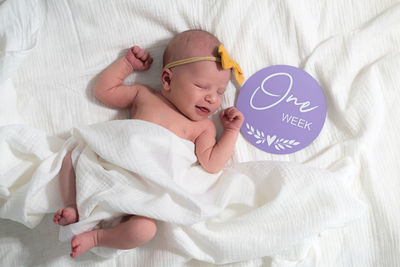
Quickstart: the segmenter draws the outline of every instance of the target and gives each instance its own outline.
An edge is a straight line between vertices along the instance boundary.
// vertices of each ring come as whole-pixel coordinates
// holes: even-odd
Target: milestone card
[[[244,115],[245,119],[241,131],[245,138],[252,144],[258,148],[266,152],[276,154],[289,154],[300,150],[311,144],[318,136],[324,124],[326,116],[326,102],[321,88],[315,79],[306,72],[298,68],[287,65],[274,65],[260,70],[251,76],[244,84],[240,92],[236,106]]]

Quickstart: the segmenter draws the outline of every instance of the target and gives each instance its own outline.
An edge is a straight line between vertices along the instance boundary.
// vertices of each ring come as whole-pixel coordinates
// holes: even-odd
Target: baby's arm
[[[231,156],[233,152],[240,128],[244,120],[244,116],[240,111],[233,107],[231,107],[220,112],[220,118],[224,127],[224,131],[218,143],[216,143],[216,130],[214,125],[209,119],[207,122],[208,124],[206,128],[195,141],[196,148],[195,150],[198,160],[205,170],[211,173],[217,173],[223,168]]]
[[[129,74],[136,70],[141,71],[148,70],[152,62],[152,59],[148,52],[136,46],[135,47],[130,48],[128,52],[124,57],[119,59],[106,69],[100,76],[96,83],[94,90],[95,96],[101,101],[110,107],[123,109],[128,108],[132,105],[134,99],[141,85],[123,85],[122,82]]]

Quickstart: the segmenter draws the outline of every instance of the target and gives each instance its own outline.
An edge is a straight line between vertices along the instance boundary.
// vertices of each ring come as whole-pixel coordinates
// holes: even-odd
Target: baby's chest
[[[197,130],[197,122],[193,122],[178,112],[174,110],[163,102],[156,98],[150,98],[143,101],[138,102],[135,108],[135,112],[131,118],[145,120],[159,125],[169,130],[178,136],[185,139],[192,141],[196,138]]]
[[[169,113],[168,111],[163,112],[165,113],[160,113],[164,115],[163,120],[159,121],[158,125],[159,124],[164,127],[168,129],[180,137],[186,139],[190,141],[194,141],[196,137],[196,123],[189,120],[185,117],[183,115],[177,114],[173,112]]]

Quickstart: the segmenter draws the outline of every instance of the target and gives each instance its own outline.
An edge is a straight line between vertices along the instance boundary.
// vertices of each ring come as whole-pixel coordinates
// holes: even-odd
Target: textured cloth
[[[400,137],[399,102],[400,96],[400,6],[398,0],[274,1],[255,0],[251,1],[227,0],[222,1],[150,0],[89,1],[69,0],[26,1],[18,7],[23,9],[17,17],[22,26],[31,24],[32,28],[14,28],[24,35],[12,35],[7,20],[17,13],[6,12],[5,23],[0,23],[0,62],[9,62],[6,84],[0,84],[0,125],[18,123],[32,126],[46,132],[50,136],[57,135],[65,141],[70,130],[75,127],[111,120],[128,118],[130,112],[110,109],[95,99],[93,88],[99,73],[117,59],[126,54],[127,48],[136,45],[146,48],[154,59],[150,70],[133,74],[126,79],[126,83],[143,83],[156,89],[161,88],[162,53],[168,42],[176,33],[190,29],[204,29],[216,35],[223,43],[230,55],[239,63],[247,79],[255,72],[270,65],[285,64],[298,67],[306,71],[318,81],[325,95],[327,106],[327,117],[323,128],[317,139],[303,150],[287,155],[272,155],[257,149],[240,135],[232,159],[233,163],[263,160],[296,162],[327,170],[346,157],[353,162],[354,175],[348,176],[346,181],[353,192],[367,204],[366,214],[359,220],[345,227],[328,230],[313,240],[309,240],[311,248],[301,261],[291,260],[290,254],[268,257],[262,257],[227,266],[256,266],[387,267],[400,266],[400,214],[398,210],[400,193]],[[48,215],[33,231],[10,220],[0,220],[0,266],[131,266],[153,266],[162,261],[162,266],[215,266],[194,260],[188,260],[179,250],[157,250],[157,243],[141,247],[114,259],[100,261],[91,252],[74,261],[69,258],[69,243],[58,243],[57,228]],[[240,89],[230,82],[223,98],[222,109],[234,105]],[[12,46],[14,58],[5,60],[6,48],[18,43],[27,45]],[[2,3],[19,4],[24,0],[7,0]],[[47,156],[43,148],[44,154],[30,163],[35,164]],[[15,171],[31,171],[28,164],[24,170],[16,167]],[[0,153],[0,165],[5,157]],[[36,139],[30,139],[34,147]]]
[[[0,208],[0,217],[12,219],[32,228],[39,223],[44,214],[56,211],[48,203],[60,203],[54,180],[65,152],[72,149],[72,158],[76,175],[76,196],[80,222],[61,228],[60,236],[63,241],[70,240],[72,236],[94,228],[102,221],[111,221],[125,214],[134,214],[152,218],[164,224],[152,243],[164,244],[163,250],[175,248],[188,258],[214,263],[229,263],[278,254],[291,248],[294,243],[303,254],[309,244],[303,242],[328,229],[346,225],[358,218],[365,212],[364,205],[349,193],[343,183],[352,173],[352,163],[345,160],[333,172],[325,171],[294,163],[263,161],[235,164],[217,174],[209,174],[198,163],[194,153],[194,144],[155,124],[140,120],[118,120],[74,129],[71,136],[59,149],[60,153],[52,153],[49,149],[55,141],[34,129],[22,126],[0,127],[0,145],[7,160],[0,170],[0,197],[6,200]],[[113,255],[110,249],[101,248],[94,251],[103,256]],[[29,164],[32,172],[15,172],[16,166],[20,169]],[[295,257],[305,257],[297,251],[289,251]],[[44,161],[38,160],[45,154]],[[32,138],[36,144],[32,146]],[[45,205],[50,209],[44,210]]]

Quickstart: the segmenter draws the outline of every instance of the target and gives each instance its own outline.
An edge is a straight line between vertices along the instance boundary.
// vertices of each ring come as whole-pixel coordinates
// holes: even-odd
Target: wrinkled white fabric
[[[13,75],[13,74],[23,62],[32,49],[36,47],[40,24],[40,14],[37,0],[17,0],[13,1],[6,1],[0,4],[0,85]]]
[[[0,169],[0,179],[1,197],[6,201],[0,208],[0,217],[14,220],[34,228],[46,213],[55,211],[53,204],[61,202],[55,186],[60,162],[67,151],[72,150],[72,157],[76,175],[77,203],[79,214],[79,222],[61,228],[60,238],[67,242],[74,235],[93,229],[101,222],[119,218],[125,214],[133,214],[154,218],[162,224],[156,238],[151,242],[165,245],[164,249],[175,248],[188,257],[211,263],[229,263],[278,254],[289,249],[294,245],[299,246],[310,245],[305,241],[330,228],[342,227],[361,217],[365,206],[347,190],[343,183],[353,170],[351,162],[344,160],[335,171],[326,171],[295,163],[264,161],[241,163],[226,168],[217,174],[209,174],[198,164],[193,143],[177,136],[161,126],[141,120],[117,120],[74,129],[71,137],[63,143],[57,138],[51,138],[37,130],[22,126],[7,126],[0,128],[0,142],[2,154],[9,160]],[[94,252],[104,256],[118,255],[109,249],[100,248]],[[23,163],[32,165],[29,172],[15,171],[16,167],[20,170]],[[56,153],[52,152],[55,147],[60,150]]]
[[[296,250],[305,257],[300,261],[289,252],[273,256],[254,259],[227,266],[310,266],[337,267],[380,266],[385,267],[400,266],[400,214],[397,207],[400,202],[400,154],[399,149],[400,115],[400,52],[400,6],[398,0],[274,1],[255,0],[251,1],[227,0],[222,1],[150,0],[89,1],[69,0],[40,0],[26,2],[38,4],[27,16],[31,19],[35,12],[41,21],[35,45],[6,83],[0,84],[0,126],[16,123],[32,126],[46,132],[50,136],[56,135],[66,139],[71,128],[111,120],[129,118],[129,112],[111,109],[97,101],[92,91],[98,74],[123,54],[129,46],[138,45],[148,50],[155,59],[149,71],[132,73],[125,83],[137,82],[159,89],[163,50],[170,39],[180,31],[198,28],[210,31],[221,40],[229,53],[242,67],[246,79],[260,69],[271,65],[286,64],[298,67],[306,71],[318,81],[325,95],[327,106],[327,117],[321,133],[311,145],[296,153],[285,155],[272,155],[256,149],[240,135],[232,159],[233,163],[264,160],[296,162],[327,170],[345,158],[351,158],[354,174],[347,177],[346,184],[367,206],[366,216],[347,226],[325,231],[317,238],[307,240],[312,249],[303,249],[304,245],[294,246],[288,251]],[[70,248],[68,243],[58,243],[57,228],[51,221],[52,215],[48,215],[33,231],[20,224],[0,219],[0,266],[72,266],[172,266],[215,266],[194,260],[188,260],[186,255],[173,248],[165,250],[165,245],[154,242],[112,259],[100,261],[92,252],[73,261],[68,256]],[[230,82],[223,97],[222,108],[234,105],[240,89]],[[43,158],[21,164],[14,171],[30,172]],[[3,50],[11,40],[0,36],[0,46]],[[0,153],[0,165],[16,155],[12,154],[5,158]],[[5,32],[5,22],[0,24],[0,33]],[[22,29],[21,34],[28,36],[30,32]],[[14,4],[15,0],[6,0],[1,2]],[[30,139],[34,147],[36,139]]]

